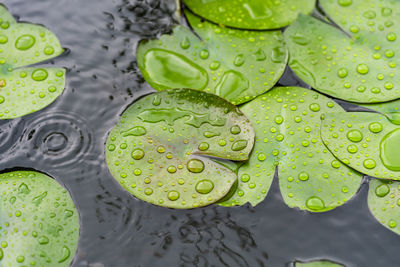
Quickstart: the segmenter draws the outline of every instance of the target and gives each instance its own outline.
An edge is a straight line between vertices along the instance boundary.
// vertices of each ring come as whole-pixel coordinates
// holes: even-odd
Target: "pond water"
[[[293,259],[303,260],[325,258],[344,263],[349,267],[400,266],[400,237],[378,223],[369,212],[367,205],[367,183],[362,186],[359,193],[345,205],[327,213],[315,214],[288,208],[283,202],[276,178],[265,201],[253,209],[249,206],[230,208],[213,206],[192,210],[173,210],[154,206],[134,198],[113,179],[105,164],[104,144],[109,131],[118,122],[120,113],[139,97],[153,91],[144,81],[136,65],[134,49],[140,39],[155,37],[170,30],[173,24],[174,1],[160,0],[2,0],[10,12],[21,20],[44,25],[57,35],[68,52],[46,64],[61,66],[68,68],[66,91],[53,104],[43,110],[19,119],[0,122],[0,170],[30,168],[45,172],[58,180],[70,191],[80,213],[81,231],[78,251],[72,266],[111,267],[136,266],[144,267],[171,266],[288,266]],[[286,85],[298,85],[298,81],[288,71],[280,83]]]

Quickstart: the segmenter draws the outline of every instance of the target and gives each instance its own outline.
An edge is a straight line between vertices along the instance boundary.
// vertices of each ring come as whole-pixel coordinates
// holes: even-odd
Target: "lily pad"
[[[400,112],[400,100],[395,100],[393,101],[381,103],[371,104],[362,104],[361,106],[377,111],[381,113],[391,113]]]
[[[322,0],[320,3],[329,16],[342,27],[343,31],[331,25],[310,16],[302,15],[285,31],[284,35],[290,55],[289,65],[300,78],[314,88],[319,91],[337,98],[359,103],[377,103],[396,99],[400,97],[400,72],[396,66],[398,53],[400,56],[399,42],[396,38],[396,26],[393,22],[400,13],[400,1],[385,1],[373,0],[369,1],[359,0]]]
[[[185,5],[196,14],[206,19],[216,23],[237,28],[248,29],[255,29],[259,30],[264,29],[277,29],[288,25],[294,20],[295,20],[299,13],[309,14],[314,8],[316,0],[282,0],[278,1],[266,0],[253,0],[249,1],[237,0],[184,0]]]
[[[398,149],[400,146],[400,113],[392,113],[384,114],[365,112],[356,112],[352,113],[347,113],[327,114],[324,118],[321,130],[322,138],[325,144],[336,157],[344,163],[360,172],[374,177],[398,180],[400,180],[400,160]]]
[[[208,22],[202,22],[200,18],[187,11],[185,13],[191,25],[202,40],[188,29],[182,26],[175,26],[172,35],[163,35],[159,40],[141,41],[138,47],[137,54],[138,65],[144,77],[152,87],[159,91],[176,88],[189,88],[213,93],[235,104],[244,103],[272,88],[284,72],[288,56],[283,41],[281,31],[270,31],[266,32],[238,30],[223,28]]]
[[[330,261],[326,260],[322,260],[320,261],[302,262],[297,261],[296,263],[295,261],[294,267],[345,267],[344,265]]]
[[[359,187],[362,178],[360,174],[340,163],[327,149],[320,138],[320,117],[322,113],[333,112],[344,112],[342,108],[330,99],[316,92],[307,89],[296,87],[277,87],[241,107],[241,111],[249,118],[255,129],[256,135],[256,142],[248,162],[242,165],[238,172],[238,189],[232,198],[221,204],[225,206],[242,205],[249,202],[254,206],[261,202],[266,196],[274,176],[276,166],[279,166],[279,178],[280,188],[284,199],[288,206],[316,212],[327,211],[343,204],[354,195]]]
[[[400,182],[374,179],[369,182],[368,205],[370,210],[374,217],[383,225],[395,233],[400,234]]]
[[[24,23],[17,23],[5,7],[0,4],[0,119],[10,119],[23,116],[30,113],[37,111],[47,106],[51,103],[63,92],[65,83],[65,69],[59,68],[25,67],[25,66],[41,62],[56,57],[64,52],[57,37],[47,29],[42,26]]]
[[[254,143],[254,131],[250,122],[234,105],[214,95],[199,91],[186,89],[178,89],[160,92],[146,96],[132,105],[123,113],[120,121],[108,136],[106,158],[108,167],[115,178],[125,189],[138,198],[153,204],[173,208],[184,209],[200,207],[214,203],[226,195],[237,179],[237,175],[230,168],[234,169],[233,164],[217,163],[213,158],[241,161],[247,160]]]
[[[68,192],[53,179],[44,174],[32,171],[16,171],[0,174],[0,189],[2,197],[0,204],[0,228],[2,232],[0,238],[0,266],[69,266],[74,257],[75,252],[77,248],[79,235],[79,218],[78,213]]]

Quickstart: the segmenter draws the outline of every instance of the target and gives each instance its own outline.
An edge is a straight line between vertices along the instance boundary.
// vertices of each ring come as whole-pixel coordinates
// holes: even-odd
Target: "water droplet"
[[[400,159],[398,149],[399,151],[400,145],[400,129],[396,129],[386,135],[382,140],[380,144],[380,157],[382,161],[386,168],[393,171],[400,171]]]
[[[332,167],[337,169],[338,168],[341,166],[340,162],[337,160],[333,160],[331,163],[331,165]]]
[[[46,236],[42,236],[38,238],[38,240],[39,244],[44,245],[44,244],[48,244],[49,242],[49,240]]]
[[[175,166],[169,166],[167,169],[168,172],[171,173],[175,173],[177,170]]]
[[[392,33],[388,33],[386,37],[388,41],[395,41],[397,37],[395,33],[391,32]]]
[[[245,174],[241,175],[241,181],[245,183],[249,181],[250,180],[250,176],[248,174]]]
[[[369,69],[367,65],[365,64],[359,64],[357,67],[357,72],[364,75],[365,73],[366,75],[369,71]]]
[[[145,192],[146,195],[151,195],[153,192],[154,191],[150,188],[146,188],[144,192]]]
[[[186,57],[182,55],[173,52],[160,49],[151,49],[144,55],[144,64],[146,67],[146,73],[153,82],[162,88],[190,88],[200,90],[204,89],[208,82],[208,74],[204,69]]]
[[[368,169],[371,169],[375,168],[376,164],[375,160],[371,159],[366,159],[365,161],[364,159],[363,166]]]
[[[323,200],[318,197],[314,196],[310,197],[306,200],[306,206],[311,210],[316,211],[320,211],[324,209],[325,208],[325,204],[324,204]]]
[[[168,194],[168,199],[172,201],[174,201],[178,200],[180,196],[179,192],[172,190],[174,191],[170,191]]]
[[[51,46],[46,46],[44,49],[44,53],[47,55],[52,55],[54,52],[54,48]]]
[[[217,61],[212,61],[214,62],[210,63],[210,66],[209,66],[211,70],[216,70],[220,67],[220,63]]]
[[[388,113],[384,114],[388,120],[392,123],[396,125],[400,125],[400,112],[391,112],[393,113]]]
[[[262,153],[259,153],[257,157],[259,161],[264,161],[266,158],[266,154],[265,154],[261,152]]]
[[[376,186],[375,193],[378,197],[383,197],[387,195],[390,191],[390,189],[388,185],[386,184],[382,184],[377,187]]]
[[[204,163],[200,160],[196,159],[192,159],[188,161],[187,165],[187,169],[191,172],[195,173],[199,173],[203,171],[204,169]]]
[[[369,124],[369,130],[374,133],[378,133],[382,131],[383,129],[382,125],[380,124],[382,123],[377,122],[373,122]]]
[[[264,52],[260,47],[254,54],[255,57],[257,61],[262,61],[266,59],[266,56]]]
[[[204,49],[200,51],[200,58],[203,59],[207,59],[209,57],[209,53],[208,50]]]
[[[165,151],[165,147],[163,146],[158,146],[157,148],[157,152],[162,153],[166,152]]]
[[[249,87],[249,83],[248,79],[245,78],[242,73],[235,71],[231,70],[224,73],[224,74],[215,88],[215,94],[228,99],[238,96],[243,92]]]
[[[198,148],[200,151],[204,151],[208,149],[209,148],[209,144],[207,142],[203,142],[199,144]]]
[[[310,41],[309,39],[300,33],[296,33],[296,34],[291,36],[291,38],[295,43],[303,46],[308,44]]]
[[[317,103],[312,103],[312,105],[311,103],[309,107],[310,109],[310,110],[314,112],[318,112],[320,109],[320,105]]]
[[[221,133],[216,133],[209,131],[205,131],[203,135],[207,138],[211,138],[215,136],[219,136],[220,134]]]
[[[61,263],[65,261],[69,258],[71,254],[69,248],[67,246],[63,246],[62,252],[62,256],[58,262]]]
[[[230,132],[235,135],[239,134],[241,132],[241,128],[237,125],[235,125],[230,128]]]
[[[31,75],[33,80],[38,81],[42,81],[46,79],[47,79],[48,75],[48,72],[44,69],[37,69],[31,73],[33,74]]]
[[[233,63],[234,63],[234,65],[238,67],[243,65],[245,61],[245,58],[243,54],[240,54],[236,56]]]
[[[132,136],[141,136],[146,134],[146,129],[144,127],[140,126],[136,126],[126,131],[122,131],[121,133],[123,137]]]
[[[195,188],[198,193],[203,194],[207,194],[211,192],[213,190],[214,186],[213,182],[209,180],[205,179],[203,180],[202,180],[197,183]]]
[[[145,154],[143,150],[141,149],[134,149],[136,150],[132,151],[131,156],[133,159],[138,160],[142,159],[143,158]]]
[[[298,175],[299,180],[303,181],[307,181],[309,178],[309,177],[308,173],[304,172],[300,172]]]
[[[238,151],[242,150],[247,147],[247,141],[245,140],[240,140],[236,141],[232,144],[231,149],[234,151]]]
[[[0,44],[6,44],[8,41],[8,37],[6,35],[2,34],[0,34]]]
[[[381,12],[382,16],[386,17],[391,15],[392,13],[392,9],[390,8],[385,7],[383,8],[382,8]]]
[[[352,4],[352,0],[338,0],[338,4],[344,7],[350,6]]]
[[[27,34],[21,36],[16,40],[15,45],[16,48],[23,51],[26,50],[30,49],[35,43],[35,37],[31,35]]]
[[[29,188],[25,183],[21,183],[21,184],[18,189],[19,193],[28,194],[30,193],[30,189]]]
[[[350,141],[355,142],[360,142],[363,138],[363,134],[358,130],[352,130],[347,133],[347,137]]]
[[[344,68],[339,68],[337,72],[338,77],[343,78],[345,78],[348,74],[348,70]]]
[[[358,150],[357,146],[353,144],[352,144],[348,146],[347,149],[348,152],[353,154],[357,152]]]
[[[188,49],[190,46],[190,39],[189,41],[188,37],[185,37],[180,43],[181,48],[184,49]]]
[[[374,19],[376,17],[376,13],[374,11],[370,10],[365,12],[364,11],[363,15],[365,18],[370,19]]]
[[[226,144],[226,140],[222,139],[221,138],[218,142],[219,145],[221,146],[225,146]]]
[[[275,123],[280,124],[284,121],[284,118],[280,115],[276,115],[274,119]]]

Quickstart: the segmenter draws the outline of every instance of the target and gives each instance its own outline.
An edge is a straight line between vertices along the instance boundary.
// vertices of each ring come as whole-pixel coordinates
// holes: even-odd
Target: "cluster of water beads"
[[[3,196],[4,200],[2,209],[4,219],[0,228],[4,234],[0,241],[0,260],[5,264],[23,263],[32,266],[47,264],[52,264],[52,266],[68,266],[77,245],[79,230],[79,223],[77,212],[67,191],[56,182],[50,178],[42,174],[34,172],[23,172],[17,172],[5,173],[1,175],[0,184],[8,190],[3,192]],[[20,254],[25,248],[29,250],[29,254]],[[36,223],[40,220],[40,226]]]

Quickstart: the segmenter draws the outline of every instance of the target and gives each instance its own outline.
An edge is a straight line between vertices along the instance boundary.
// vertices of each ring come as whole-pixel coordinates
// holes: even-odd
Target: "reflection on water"
[[[311,214],[287,208],[282,200],[276,179],[266,200],[255,208],[247,207],[226,208],[214,206],[193,210],[173,210],[154,206],[134,198],[113,179],[105,165],[104,145],[108,132],[117,122],[122,111],[136,99],[153,91],[145,82],[136,66],[135,52],[138,41],[143,38],[153,38],[170,31],[173,25],[174,0],[3,0],[11,12],[22,20],[45,25],[58,36],[69,52],[51,61],[49,65],[67,67],[67,84],[65,92],[51,105],[43,110],[16,120],[0,121],[0,170],[18,167],[34,168],[53,176],[68,188],[80,212],[81,232],[79,247],[73,266],[109,267],[222,266],[236,267],[241,266],[285,266],[294,259],[304,260],[319,258],[326,258],[345,263],[350,267],[400,266],[399,248],[400,238],[379,224],[369,213],[366,200],[367,186],[363,186],[359,195],[344,206],[325,214]],[[302,84],[288,71],[280,83],[284,85]]]

